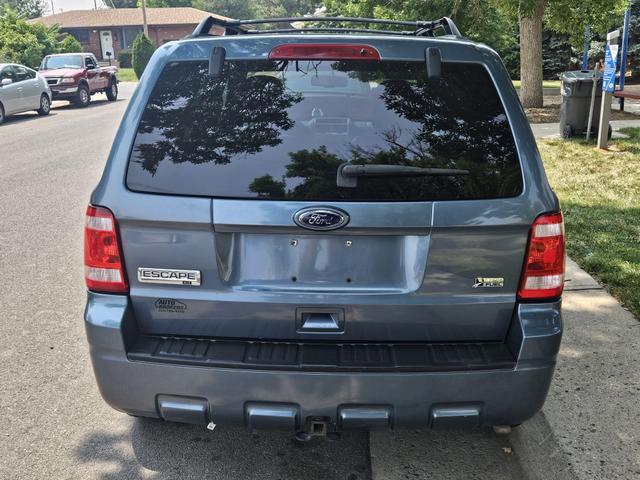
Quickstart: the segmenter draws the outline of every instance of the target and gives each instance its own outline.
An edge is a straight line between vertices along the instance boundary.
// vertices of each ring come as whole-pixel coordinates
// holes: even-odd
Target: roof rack
[[[188,38],[196,38],[210,35],[209,31],[215,26],[225,28],[225,35],[238,35],[288,33],[321,32],[338,33],[372,33],[396,35],[434,37],[444,35],[450,35],[461,38],[460,32],[454,22],[447,17],[431,21],[398,21],[392,20],[349,17],[317,17],[313,16],[301,17],[287,17],[245,20],[223,19],[210,16],[202,20]],[[408,27],[413,27],[413,29],[397,30],[381,30],[364,28],[333,27],[335,26],[319,27],[315,26],[311,27],[302,26],[298,28],[257,29],[248,28],[253,25],[276,24],[311,23],[311,22],[328,23],[349,23],[386,25]]]

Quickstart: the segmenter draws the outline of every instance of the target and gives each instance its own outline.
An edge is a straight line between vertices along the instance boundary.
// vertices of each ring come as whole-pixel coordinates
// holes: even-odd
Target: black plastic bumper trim
[[[140,336],[128,353],[128,360],[182,365],[274,370],[329,371],[401,371],[442,372],[515,368],[516,362],[506,344],[497,342],[477,343],[325,343],[279,342],[203,339],[151,336]]]

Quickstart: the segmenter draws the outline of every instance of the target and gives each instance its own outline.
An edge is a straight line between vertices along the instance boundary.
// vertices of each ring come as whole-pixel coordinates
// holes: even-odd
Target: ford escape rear
[[[276,427],[314,433],[358,427],[477,425],[515,425],[529,418],[542,407],[552,376],[561,336],[560,300],[564,267],[564,231],[558,202],[546,179],[530,128],[503,65],[492,50],[461,38],[450,20],[405,23],[414,30],[375,33],[362,28],[336,32],[333,28],[254,30],[250,22],[205,20],[191,38],[165,45],[155,53],[123,119],[102,178],[91,199],[85,231],[85,273],[89,291],[85,319],[95,374],[103,397],[112,407],[135,415],[202,424],[244,424],[251,428]],[[213,23],[226,28],[225,37],[206,35]]]

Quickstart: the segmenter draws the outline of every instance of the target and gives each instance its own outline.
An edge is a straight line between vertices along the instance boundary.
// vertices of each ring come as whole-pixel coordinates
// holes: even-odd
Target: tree
[[[155,46],[152,42],[144,33],[141,33],[135,38],[132,49],[132,62],[134,71],[137,77],[140,78],[149,61],[155,50]]]
[[[10,10],[15,11],[20,18],[30,19],[33,18],[40,17],[44,14],[46,7],[44,0],[0,0],[0,15],[3,15]]]
[[[250,0],[193,0],[192,5],[193,7],[227,17],[242,19],[255,18],[256,14],[256,6],[254,1]]]
[[[599,34],[603,36],[611,29],[622,26],[624,11],[629,4],[630,0],[557,0],[549,3],[546,13],[545,22],[554,31],[567,34],[575,47],[581,49],[583,45],[585,27],[590,26],[593,33]]]
[[[518,9],[520,36],[520,59],[521,101],[525,107],[543,107],[543,99],[542,39],[543,19],[548,0],[532,0],[529,6],[520,5]]]
[[[192,1],[190,0],[146,0],[146,6],[149,7],[192,7]]]
[[[454,20],[464,35],[470,39],[483,42],[500,52],[516,46],[517,42],[512,23],[512,19],[494,4],[485,0],[435,0],[418,2],[410,0],[326,0],[327,13],[358,17],[379,18],[385,18],[399,20],[429,20],[448,16]],[[378,27],[387,30],[387,25]],[[374,24],[370,28],[376,28]]]
[[[32,67],[37,67],[44,56],[49,54],[62,52],[64,41],[60,41],[61,35],[57,26],[49,27],[39,23],[29,24],[23,19],[18,17],[17,12],[9,11],[0,16],[0,62],[13,62],[22,64]]]
[[[636,2],[631,5],[630,29],[628,54],[629,64],[629,70],[635,78],[636,77],[640,76],[640,2]]]
[[[558,79],[561,73],[570,69],[573,61],[572,54],[572,48],[567,34],[559,34],[551,30],[545,29],[542,36],[543,48],[543,79]]]
[[[260,18],[295,16],[311,14],[322,4],[322,1],[308,0],[264,0],[257,2],[250,0],[193,0],[191,3],[193,7],[221,15],[233,18],[244,19],[262,17]],[[184,0],[149,0],[155,3],[159,2],[164,4],[155,6],[175,6]],[[167,3],[172,5],[163,5]]]
[[[138,4],[138,0],[108,0],[108,3],[112,5],[114,9],[115,8],[137,8]]]
[[[67,35],[60,44],[59,49],[59,53],[73,53],[82,51],[82,47],[79,41],[71,35]]]
[[[513,31],[513,24],[517,22],[520,32],[520,75],[522,82],[521,93],[524,106],[542,106],[543,57],[542,53],[543,33],[543,20],[547,19],[548,26],[560,33],[568,33],[575,46],[580,44],[585,25],[590,25],[595,32],[605,32],[612,19],[620,21],[620,15],[629,0],[453,0],[434,0],[427,2],[418,2],[411,0],[326,0],[325,4],[330,12],[353,16],[415,20],[420,19],[431,19],[448,16],[454,19],[465,36],[485,43],[502,53],[510,68],[515,61],[514,48],[518,33]]]
[[[257,15],[264,18],[275,17],[302,16],[308,14],[313,14],[318,7],[322,5],[322,1],[306,0],[262,0],[255,5]]]
[[[541,107],[543,103],[543,93],[542,82],[543,76],[542,41],[543,21],[546,17],[549,26],[554,30],[561,33],[568,33],[573,41],[574,45],[580,45],[585,26],[590,26],[594,32],[603,32],[611,25],[612,19],[617,19],[627,4],[626,0],[492,0],[507,12],[518,15],[520,34],[520,43],[521,99],[524,107]]]

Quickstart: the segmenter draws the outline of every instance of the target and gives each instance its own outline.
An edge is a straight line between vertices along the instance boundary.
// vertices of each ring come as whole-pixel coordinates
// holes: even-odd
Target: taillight
[[[115,219],[112,213],[108,209],[89,205],[87,209],[86,216],[84,244],[84,257],[85,281],[88,289],[99,292],[120,293],[128,293],[128,286],[125,275],[122,252],[119,241]]]
[[[283,44],[275,47],[269,52],[269,60],[375,60],[379,61],[381,58],[377,49],[369,45],[349,44]]]
[[[563,292],[565,256],[563,215],[560,213],[540,215],[534,222],[531,229],[523,273],[517,297],[522,300],[542,300],[560,297]]]

